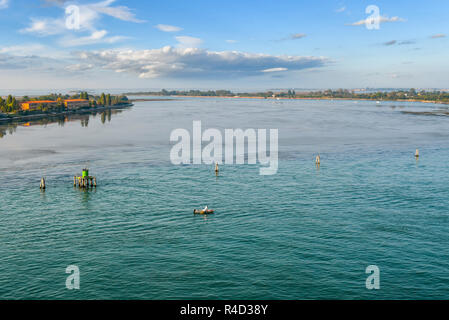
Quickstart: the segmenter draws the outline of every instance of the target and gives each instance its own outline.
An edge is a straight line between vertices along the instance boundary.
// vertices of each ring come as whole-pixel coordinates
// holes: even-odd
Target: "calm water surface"
[[[423,111],[437,109],[436,105],[419,103],[332,101],[287,101],[200,98],[136,103],[134,107],[118,113],[98,115],[39,125],[0,126],[0,288],[0,299],[376,299],[449,299],[449,117],[405,114],[401,111]],[[260,177],[258,165],[222,165],[219,178],[214,176],[212,166],[171,165],[169,133],[176,128],[192,129],[192,120],[201,120],[204,128],[279,128],[279,174]],[[100,186],[88,193],[72,187],[73,175],[77,174],[87,164]],[[80,267],[82,289],[72,292],[65,288],[65,268],[72,263]],[[372,292],[365,288],[365,268],[372,263],[380,267],[382,289]],[[192,209],[207,205],[217,210],[215,216],[193,216]],[[41,176],[47,177],[48,190],[43,193],[38,187]],[[319,170],[314,165],[314,155],[321,153],[322,164]],[[416,147],[421,150],[421,158],[417,162],[413,156]]]

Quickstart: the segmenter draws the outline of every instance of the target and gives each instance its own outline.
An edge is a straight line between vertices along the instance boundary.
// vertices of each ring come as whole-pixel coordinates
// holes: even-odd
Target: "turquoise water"
[[[133,108],[108,116],[98,115],[63,123],[0,128],[4,133],[0,145],[0,299],[393,299],[449,299],[449,117],[407,115],[400,111],[424,111],[439,108],[431,104],[390,102],[318,101],[285,101],[199,98],[157,102],[138,102]],[[259,165],[222,165],[219,177],[215,177],[212,165],[172,165],[169,160],[171,129],[185,128],[191,131],[193,120],[201,120],[204,128],[279,128],[279,172],[272,176],[259,176]],[[73,175],[79,172],[86,164],[97,177],[99,188],[88,193],[72,187]],[[77,291],[67,291],[65,267],[73,264],[80,268],[81,288]],[[373,264],[380,268],[380,290],[367,290],[365,268]],[[207,204],[217,212],[212,216],[194,216],[191,211]],[[40,193],[39,180],[43,176],[47,178],[48,190]],[[317,170],[313,161],[318,152],[323,165]],[[416,147],[422,153],[418,162],[413,156]]]

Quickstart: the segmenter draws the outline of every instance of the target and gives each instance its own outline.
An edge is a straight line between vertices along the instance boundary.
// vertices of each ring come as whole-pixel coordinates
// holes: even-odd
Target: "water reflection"
[[[101,123],[104,124],[111,121],[113,115],[119,114],[126,109],[110,109],[101,112],[93,111],[89,113],[80,114],[64,115],[48,115],[47,117],[34,120],[22,121],[18,121],[2,124],[0,124],[0,139],[9,134],[10,136],[16,132],[17,127],[44,126],[56,123],[62,127],[68,122],[75,122],[80,121],[81,127],[88,128],[90,118],[95,118],[98,113],[101,117]]]
[[[84,209],[90,209],[90,202],[92,195],[96,193],[96,188],[91,187],[87,188],[84,188],[74,187],[74,189],[78,189],[78,192],[81,198],[80,199]]]

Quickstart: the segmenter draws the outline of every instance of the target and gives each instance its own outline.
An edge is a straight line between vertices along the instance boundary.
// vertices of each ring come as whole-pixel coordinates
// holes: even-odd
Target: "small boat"
[[[214,214],[214,210],[210,209],[206,210],[198,210],[194,209],[193,213],[196,214],[203,214],[201,215],[208,214]]]

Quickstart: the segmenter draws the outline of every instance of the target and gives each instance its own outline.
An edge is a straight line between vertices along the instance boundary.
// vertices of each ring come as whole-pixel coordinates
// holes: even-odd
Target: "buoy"
[[[210,209],[206,210],[200,210],[194,209],[193,213],[196,215],[198,214],[203,215],[214,214],[214,210]]]
[[[415,158],[419,158],[419,151],[420,150],[416,149],[415,154]]]
[[[316,158],[316,164],[319,165],[320,165],[320,155],[317,155]]]
[[[40,182],[40,189],[44,190],[46,189],[45,178],[42,178]]]
[[[215,173],[218,173],[219,172],[219,168],[218,161],[215,165]]]

